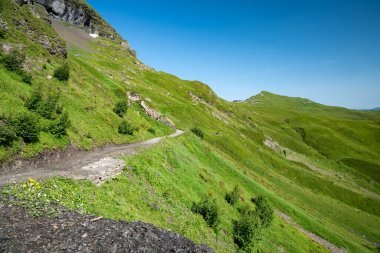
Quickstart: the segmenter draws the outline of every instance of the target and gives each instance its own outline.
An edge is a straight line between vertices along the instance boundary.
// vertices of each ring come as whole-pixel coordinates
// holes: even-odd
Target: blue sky
[[[88,0],[91,5],[125,38],[138,53],[138,58],[155,69],[167,72],[189,80],[199,80],[211,86],[218,95],[228,100],[244,99],[256,94],[263,90],[285,95],[305,97],[324,104],[344,106],[350,108],[371,108],[380,106],[380,0],[325,0],[305,0],[301,1],[285,0],[260,1],[246,0],[183,0],[179,1],[163,0],[116,1]]]

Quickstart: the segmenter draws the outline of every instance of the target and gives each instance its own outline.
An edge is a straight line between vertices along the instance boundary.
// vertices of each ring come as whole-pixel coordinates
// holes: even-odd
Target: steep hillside
[[[53,1],[25,1],[1,0],[0,5],[0,41],[1,47],[0,84],[0,161],[32,157],[45,152],[73,148],[88,150],[106,145],[136,142],[173,133],[175,128],[185,130],[185,134],[175,139],[168,139],[134,156],[123,158],[126,164],[124,172],[98,187],[89,181],[55,178],[40,182],[37,187],[30,183],[10,185],[1,190],[4,196],[14,196],[33,203],[54,202],[82,212],[119,220],[147,222],[177,232],[198,243],[207,244],[218,252],[236,252],[237,246],[234,237],[234,222],[245,205],[255,209],[254,199],[260,195],[266,197],[277,212],[272,225],[263,234],[257,246],[263,252],[328,252],[326,245],[303,231],[307,231],[347,252],[375,252],[380,243],[380,181],[380,113],[359,111],[321,105],[306,99],[285,97],[263,92],[243,102],[233,103],[221,99],[206,85],[198,81],[182,80],[172,75],[152,69],[137,59],[134,52],[101,17],[84,2],[79,0]],[[205,198],[214,199],[223,217],[217,230],[210,228],[201,215],[192,212],[192,204]],[[228,204],[224,197],[236,186],[240,189],[240,198],[235,206]],[[65,3],[65,7],[55,10],[50,7],[53,2]],[[8,171],[1,171],[0,175],[7,175]]]

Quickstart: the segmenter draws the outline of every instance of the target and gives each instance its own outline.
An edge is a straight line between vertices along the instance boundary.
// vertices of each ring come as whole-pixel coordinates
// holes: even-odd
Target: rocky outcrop
[[[276,152],[280,153],[282,150],[282,146],[281,148],[280,144],[275,141],[273,141],[271,137],[267,136],[266,137],[266,138],[263,143],[269,148]]]
[[[45,35],[41,35],[35,40],[46,49],[48,50],[50,54],[55,55],[58,53],[62,55],[62,56],[66,58],[67,56],[67,52],[66,48],[60,41],[56,39],[56,37],[49,37]],[[54,44],[55,46],[52,45]]]
[[[127,42],[126,41],[122,41],[121,44],[121,48],[125,51],[126,51],[131,55],[134,57],[138,56],[137,55],[136,51],[132,49],[131,48]]]
[[[188,93],[192,98],[198,102],[206,105],[207,106],[212,106],[212,103],[209,101],[205,102],[207,101],[203,100],[204,99],[195,95],[190,91],[188,91]]]
[[[136,59],[134,62],[134,63],[139,69],[143,71],[146,70],[152,70],[152,71],[154,70],[150,67],[141,62]]]
[[[174,124],[171,120],[164,116],[159,112],[149,107],[144,100],[143,101],[141,97],[139,94],[131,92],[127,92],[128,99],[134,103],[139,102],[139,103],[141,107],[148,116],[155,120],[159,121],[163,123],[169,127],[173,129],[175,129],[175,125]],[[148,98],[145,99],[145,100],[150,102],[152,101]]]
[[[92,22],[91,16],[89,10],[84,5],[80,5],[74,1],[60,0],[35,0],[35,4],[36,3],[43,5],[48,13],[54,17],[62,20],[69,23],[78,25],[82,25],[87,28],[90,32],[95,33],[95,28]]]
[[[7,44],[3,44],[2,46],[1,44],[1,51],[6,54],[10,53],[13,49],[13,48],[12,46]]]
[[[126,51],[135,58],[136,56],[136,51],[130,48],[129,44],[117,33],[115,29],[111,26],[93,9],[84,1],[80,0],[15,0],[15,2],[21,5],[28,4],[32,6],[36,5],[42,5],[49,16],[66,22],[75,25],[80,26],[93,36],[99,36],[106,37],[120,44],[122,50]],[[147,68],[144,64],[140,68]],[[43,46],[47,44],[45,39]],[[35,9],[31,8],[31,12]],[[35,16],[39,16],[36,12]],[[57,52],[61,50],[53,50]],[[60,53],[65,54],[65,51]]]
[[[149,107],[145,102],[146,101],[142,101],[141,100],[140,105],[148,116],[155,120],[159,121],[163,123],[169,127],[173,129],[175,129],[175,125],[174,124],[171,120],[164,116],[162,114],[155,110]]]
[[[210,101],[206,101],[201,97],[199,97],[195,95],[190,91],[188,91],[188,95],[195,101],[198,103],[206,105],[210,110],[211,114],[218,119],[224,122],[226,125],[229,124],[229,116],[225,113],[216,109]]]
[[[15,0],[15,2],[21,5],[28,4],[28,3],[32,3],[33,5],[33,1],[31,0]]]
[[[123,41],[120,35],[105,21],[88,5],[84,2],[77,0],[15,0],[20,4],[39,4],[43,6],[46,10],[49,15],[55,18],[62,20],[71,24],[77,25],[82,27],[90,33],[109,38],[115,41],[122,43]]]
[[[67,53],[66,46],[65,42],[57,35],[51,27],[36,25],[37,23],[31,20],[35,18],[39,18],[38,14],[35,10],[35,1],[29,0],[14,0],[18,5],[30,4],[29,10],[34,15],[23,15],[19,18],[15,18],[10,15],[5,15],[2,17],[0,17],[0,30],[10,30],[6,33],[11,34],[16,30],[24,33],[27,40],[35,42],[39,44],[46,49],[49,53],[53,55],[67,57]],[[12,48],[17,48],[17,44],[12,44]],[[17,8],[14,10],[17,11]]]
[[[146,105],[145,101],[141,101],[140,104],[143,109],[146,113],[147,115],[156,120],[159,120],[160,119],[162,115],[158,112],[152,109],[148,106]]]
[[[137,102],[141,100],[140,95],[136,93],[130,92],[128,92],[127,95],[129,100],[133,102]]]

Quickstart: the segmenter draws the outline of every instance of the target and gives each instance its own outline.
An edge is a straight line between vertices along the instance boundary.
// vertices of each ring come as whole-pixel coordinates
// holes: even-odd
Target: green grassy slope
[[[15,155],[29,157],[46,149],[65,148],[72,144],[86,150],[109,143],[120,143],[140,141],[155,136],[147,129],[154,128],[157,135],[164,135],[173,131],[167,126],[148,117],[137,103],[132,103],[126,115],[121,118],[112,111],[118,101],[127,100],[127,92],[139,93],[147,104],[167,117],[179,128],[185,130],[198,126],[205,134],[204,140],[199,139],[189,132],[178,139],[165,141],[159,145],[140,154],[126,159],[127,167],[124,173],[98,188],[90,183],[59,179],[49,180],[42,184],[42,191],[52,200],[58,200],[66,206],[110,218],[130,220],[141,220],[174,230],[198,242],[208,244],[220,252],[233,252],[235,248],[232,239],[232,219],[237,218],[237,211],[223,200],[224,194],[238,184],[243,191],[243,199],[239,205],[250,203],[249,198],[259,195],[265,195],[274,207],[290,216],[303,227],[340,247],[345,247],[351,252],[376,252],[376,247],[370,242],[380,243],[380,191],[378,175],[380,160],[380,114],[376,112],[355,111],[342,108],[323,106],[302,98],[290,98],[264,92],[242,103],[231,103],[220,98],[206,85],[196,81],[186,81],[169,74],[146,68],[132,55],[118,44],[105,38],[86,41],[86,47],[69,44],[67,60],[59,56],[52,56],[24,31],[14,32],[18,27],[13,26],[12,16],[16,15],[19,20],[25,19],[38,33],[58,36],[46,22],[33,16],[26,5],[20,9],[10,0],[3,0],[0,5],[2,18],[8,23],[9,28],[0,43],[14,46],[18,43],[25,45],[25,53],[29,58],[25,67],[33,76],[32,85],[24,83],[19,75],[0,66],[0,115],[11,116],[28,111],[23,103],[38,86],[46,93],[59,92],[61,104],[72,122],[67,135],[59,138],[46,131],[41,131],[38,143],[26,144],[21,140],[14,141],[11,147],[0,146],[0,160],[12,159]],[[277,216],[274,224],[263,237],[262,252],[327,252]],[[219,233],[210,230],[201,218],[190,211],[191,203],[208,195],[217,198],[224,217]],[[64,62],[69,63],[71,76],[67,82],[47,78]],[[118,133],[118,125],[123,121],[127,121],[138,129],[134,135],[122,135]],[[280,153],[270,149],[264,143],[268,136],[282,147]],[[9,191],[27,197],[27,192],[17,187]],[[47,121],[38,115],[41,124]]]

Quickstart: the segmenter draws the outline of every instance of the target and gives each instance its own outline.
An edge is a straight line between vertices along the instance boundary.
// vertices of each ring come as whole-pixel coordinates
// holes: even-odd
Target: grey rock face
[[[85,3],[78,0],[13,0],[20,5],[29,4],[33,5],[36,4],[42,5],[46,10],[49,15],[57,19],[62,20],[68,23],[80,26],[88,32],[92,34],[96,34],[100,36],[108,38],[112,40],[121,44],[123,50],[127,51],[132,56],[136,57],[136,51],[130,48],[127,42],[105,21],[103,19],[98,13]],[[61,54],[65,54],[65,52],[61,52]]]
[[[55,18],[62,20],[71,24],[82,26],[84,29],[90,33],[97,34],[101,36],[106,37],[119,42],[123,41],[119,34],[106,22],[90,7],[86,4],[82,3],[77,0],[34,0],[34,3],[44,6],[46,10],[49,14]]]
[[[27,0],[15,0],[15,2],[21,5],[30,3],[31,2],[33,1]]]
[[[83,6],[71,1],[63,0],[35,0],[35,2],[44,6],[48,13],[54,17],[65,21],[66,22],[77,25],[81,25],[90,32],[95,32],[95,28],[92,22],[92,18],[88,9]]]

